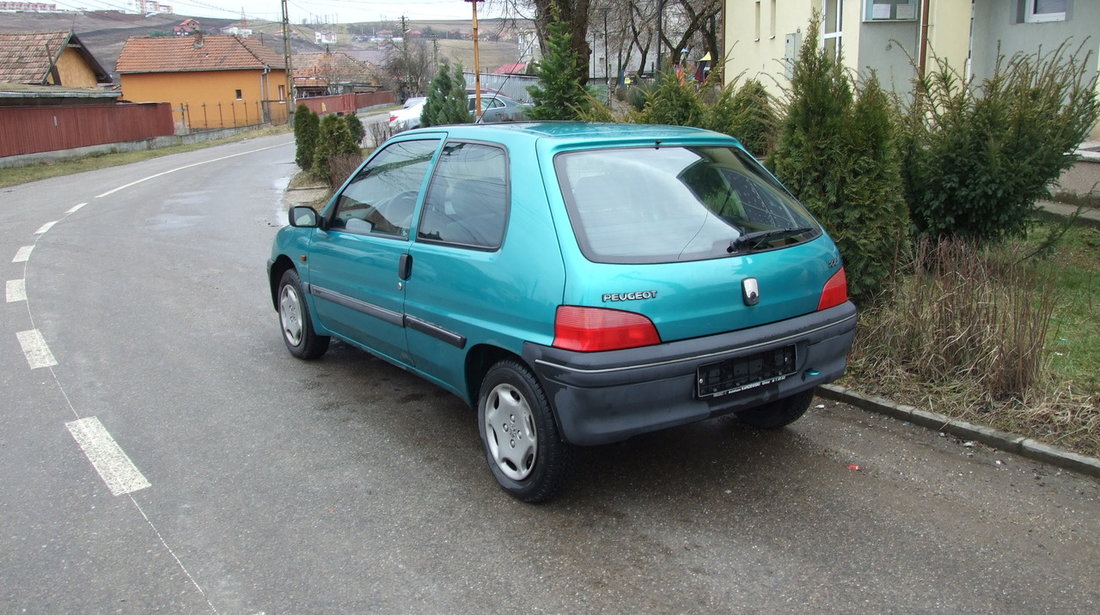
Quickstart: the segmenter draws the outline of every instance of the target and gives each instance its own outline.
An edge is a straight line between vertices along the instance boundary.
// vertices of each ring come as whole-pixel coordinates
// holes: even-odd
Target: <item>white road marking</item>
[[[67,423],[66,426],[87,457],[108,487],[113,495],[117,496],[134,492],[152,486],[96,417],[88,417]]]
[[[39,330],[33,329],[34,330],[22,331],[17,333],[18,340],[24,352],[31,369],[36,369],[44,367],[51,367],[57,365],[56,361]]]
[[[34,234],[43,234],[49,231],[58,221],[53,221],[45,224],[40,227]]]
[[[83,203],[78,204],[66,211],[66,214],[72,214],[79,210],[88,204],[87,203],[87,202]]]
[[[161,176],[197,166],[253,153],[286,146],[286,143],[278,145],[272,146],[246,151],[217,158],[194,163],[165,171],[136,180],[95,196],[95,198],[102,198],[124,189],[144,182]]]
[[[13,302],[26,301],[25,280],[23,279],[18,279],[16,280],[8,280],[6,283],[6,301],[9,303]]]
[[[18,249],[12,261],[14,263],[20,263],[28,261],[33,250],[34,246],[30,245],[31,246],[23,246]]]

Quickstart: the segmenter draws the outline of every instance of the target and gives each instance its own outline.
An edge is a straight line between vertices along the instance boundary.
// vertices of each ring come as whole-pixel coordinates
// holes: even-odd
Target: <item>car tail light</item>
[[[824,286],[819,300],[818,311],[839,305],[848,300],[846,275],[843,267],[829,279]]]
[[[660,343],[660,338],[654,325],[646,316],[635,313],[611,309],[574,306],[559,306],[556,314],[554,347],[569,350],[587,352],[623,349],[651,345]]]
[[[390,123],[391,122],[395,121],[398,117],[396,114],[390,114],[389,119]]]

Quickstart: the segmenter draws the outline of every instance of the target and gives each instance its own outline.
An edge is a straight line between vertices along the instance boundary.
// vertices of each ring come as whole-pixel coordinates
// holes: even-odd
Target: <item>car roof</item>
[[[411,133],[446,130],[450,138],[529,140],[550,141],[562,146],[592,144],[596,142],[663,141],[736,141],[730,136],[699,128],[680,126],[616,123],[600,123],[553,121],[534,122],[513,122],[482,124],[458,124],[441,127],[421,128]]]

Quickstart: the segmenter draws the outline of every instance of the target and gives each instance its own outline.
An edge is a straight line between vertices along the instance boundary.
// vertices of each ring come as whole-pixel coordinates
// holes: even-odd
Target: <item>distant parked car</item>
[[[496,93],[487,93],[483,92],[481,97],[482,107],[482,114],[481,123],[488,123],[518,121],[526,121],[526,111],[532,106],[517,101],[507,96]],[[476,122],[477,118],[474,112],[476,103],[475,95],[470,94],[468,107]]]
[[[391,113],[389,117],[389,125],[393,133],[395,133],[419,127],[420,123],[420,118],[426,101],[426,97],[411,97],[405,101],[402,109],[396,110]]]

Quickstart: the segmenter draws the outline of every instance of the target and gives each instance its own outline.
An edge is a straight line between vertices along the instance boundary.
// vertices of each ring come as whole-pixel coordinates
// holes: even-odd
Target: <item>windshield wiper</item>
[[[753,232],[741,235],[732,241],[727,249],[727,253],[750,251],[758,247],[760,243],[768,242],[813,232],[813,229],[809,227],[800,227],[798,228],[789,228],[765,230]]]

